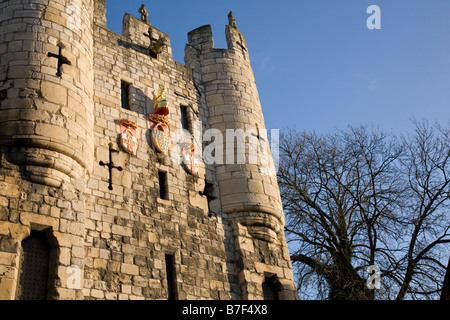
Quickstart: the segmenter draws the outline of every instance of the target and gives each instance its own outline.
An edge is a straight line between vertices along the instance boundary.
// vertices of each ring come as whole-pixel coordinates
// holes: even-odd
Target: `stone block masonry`
[[[174,61],[169,36],[151,24],[151,17],[157,10],[150,10],[149,21],[143,21],[128,13],[124,15],[122,36],[106,29],[105,0],[43,0],[37,1],[5,0],[0,6],[0,299],[24,299],[29,291],[48,299],[104,299],[108,300],[157,299],[263,299],[268,286],[262,286],[269,279],[276,279],[272,296],[281,299],[297,298],[283,227],[284,219],[276,178],[261,174],[256,165],[211,164],[198,157],[195,175],[168,155],[155,149],[148,116],[154,113],[155,95],[161,86],[166,88],[169,134],[187,125],[192,134],[194,123],[202,123],[201,130],[264,129],[263,117],[245,40],[235,23],[226,27],[228,49],[214,49],[210,25],[189,32],[184,65]],[[137,150],[130,154],[121,144],[121,122],[125,118],[136,125]],[[39,255],[29,255],[25,244],[31,241]],[[45,273],[28,267],[31,258],[32,265],[44,266]],[[30,273],[41,281],[41,286],[29,282]],[[202,149],[202,143],[194,141],[195,148]]]

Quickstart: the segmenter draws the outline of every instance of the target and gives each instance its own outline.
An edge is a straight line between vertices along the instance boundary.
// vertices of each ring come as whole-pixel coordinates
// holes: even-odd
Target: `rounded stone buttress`
[[[0,143],[7,160],[23,167],[26,178],[34,182],[54,187],[60,186],[63,181],[82,177],[86,169],[90,170],[93,157],[93,36],[92,30],[93,12],[92,0],[50,0],[33,3],[15,0],[2,1],[0,8],[0,52],[2,53],[0,63],[0,113]]]
[[[216,163],[222,205],[224,212],[235,215],[241,223],[247,226],[250,234],[256,238],[269,241],[276,241],[278,232],[282,231],[284,224],[284,216],[276,176],[270,151],[262,112],[255,81],[249,58],[245,39],[236,27],[227,24],[226,33],[228,49],[214,49],[213,44],[211,26],[204,26],[190,32],[188,36],[190,46],[197,50],[201,64],[202,82],[205,88],[207,105],[209,110],[211,128],[219,129],[223,136],[223,163]]]

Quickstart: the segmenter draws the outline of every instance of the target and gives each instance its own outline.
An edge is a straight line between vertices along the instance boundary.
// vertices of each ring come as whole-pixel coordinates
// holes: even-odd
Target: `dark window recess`
[[[45,232],[31,231],[31,236],[22,241],[22,249],[20,273],[19,279],[18,298],[20,300],[46,300],[48,293],[48,280],[49,270],[50,250],[50,246],[47,240]]]
[[[3,100],[7,98],[7,89],[4,89],[0,90],[0,100]]]
[[[154,58],[155,59],[159,58],[158,57],[156,53],[151,50],[149,52],[150,57]]]
[[[189,130],[189,124],[187,114],[187,107],[185,106],[181,106],[181,119],[182,129],[187,130]]]
[[[206,196],[207,197],[208,205],[208,209],[209,213],[208,215],[210,218],[212,214],[211,211],[210,202],[216,199],[214,183],[206,182],[205,185],[202,195]]]
[[[209,201],[216,199],[215,193],[215,189],[214,184],[210,182],[206,182],[205,185],[203,192],[203,195],[205,195]]]
[[[266,282],[265,281],[262,285],[263,291],[264,300],[277,300],[277,295],[276,293],[270,285]]]
[[[170,254],[166,254],[165,256],[166,270],[167,283],[168,291],[168,300],[178,300],[177,286],[176,283],[175,261],[174,255]]]
[[[129,94],[130,84],[123,81],[121,81],[121,104],[122,108],[129,110],[130,110],[129,98]]]
[[[162,199],[168,200],[168,190],[167,173],[163,171],[160,171],[158,172],[160,197]]]
[[[270,277],[265,277],[265,281],[262,285],[263,293],[264,300],[279,300],[279,292],[281,292],[283,288],[283,287],[279,279],[276,275],[274,275]]]

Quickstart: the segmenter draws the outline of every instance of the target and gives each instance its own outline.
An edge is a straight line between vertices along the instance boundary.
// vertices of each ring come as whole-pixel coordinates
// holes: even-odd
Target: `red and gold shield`
[[[125,119],[121,119],[119,122],[121,127],[121,135],[120,139],[122,147],[128,152],[128,153],[133,154],[136,152],[138,144],[137,137],[137,133],[136,131],[138,127],[135,123],[129,120]]]
[[[148,116],[150,122],[150,126],[152,141],[155,147],[158,151],[163,153],[167,153],[169,147],[170,137],[168,125],[168,121],[167,117],[161,115],[153,114]]]
[[[182,147],[182,151],[183,161],[186,168],[191,174],[196,175],[198,171],[198,165],[195,158],[195,148],[194,143],[188,144],[190,143],[182,143],[181,146]]]

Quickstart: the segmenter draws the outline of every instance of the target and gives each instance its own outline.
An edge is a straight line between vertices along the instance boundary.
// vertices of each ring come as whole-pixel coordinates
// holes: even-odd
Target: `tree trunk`
[[[334,267],[335,265],[333,276],[329,278],[328,282],[330,287],[330,294],[329,298],[332,300],[374,300],[374,290],[369,290],[366,284],[366,280],[361,278],[353,267],[349,258],[341,254],[337,254],[334,258]]]
[[[405,297],[408,291],[408,289],[414,273],[415,264],[414,262],[410,262],[407,268],[407,270],[402,285],[396,298],[396,300],[404,300]]]
[[[317,274],[325,278],[328,284],[329,290],[329,295],[328,299],[333,300],[373,300],[375,296],[374,290],[367,289],[366,281],[359,276],[351,264],[344,257],[336,258],[334,260],[334,266],[332,267],[305,255],[299,254],[291,255],[291,260],[294,262],[298,262],[303,263],[314,269]]]

